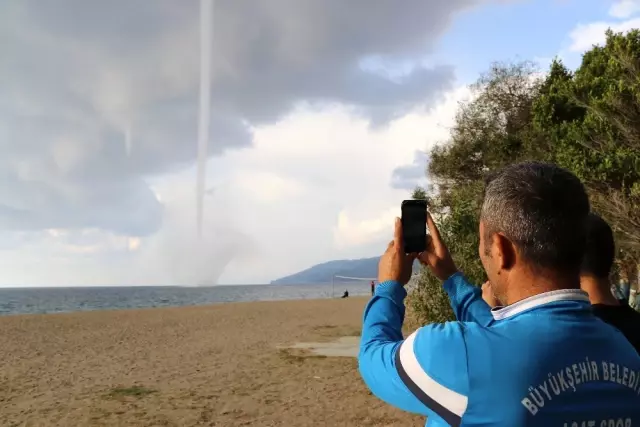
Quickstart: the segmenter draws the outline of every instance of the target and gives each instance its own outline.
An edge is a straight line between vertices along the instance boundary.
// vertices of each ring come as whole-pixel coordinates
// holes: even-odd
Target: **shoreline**
[[[338,293],[332,292],[332,288],[320,285],[236,285],[232,286],[198,287],[99,287],[0,289],[0,317],[17,315],[65,313],[102,310],[143,309],[152,308],[185,307],[237,302],[282,301],[339,298],[342,294],[342,290]],[[352,297],[369,295],[363,288],[352,287],[348,289]]]
[[[151,306],[145,307],[133,307],[94,309],[87,309],[63,311],[55,311],[40,313],[0,313],[0,319],[5,317],[26,316],[43,316],[87,313],[100,312],[144,311],[153,310],[188,308],[201,308],[212,307],[222,305],[245,304],[271,303],[305,301],[317,301],[338,300],[343,298],[337,297],[328,297],[326,298],[310,298],[288,299],[275,299],[263,300],[241,301],[223,301],[204,304],[180,305]],[[365,300],[369,300],[371,296],[365,296],[357,295],[355,296],[350,296],[349,299]]]
[[[218,303],[209,305],[113,310],[75,311],[56,315],[31,314],[0,316],[0,425],[97,426],[190,426],[203,425],[226,426],[306,426],[329,425],[358,426],[424,425],[424,418],[403,413],[371,396],[359,377],[356,359],[345,357],[321,357],[280,347],[301,342],[332,341],[342,336],[359,335],[362,313],[368,297]]]

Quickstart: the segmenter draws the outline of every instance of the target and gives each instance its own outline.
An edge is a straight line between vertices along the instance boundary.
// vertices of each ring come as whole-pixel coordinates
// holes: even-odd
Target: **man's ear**
[[[501,270],[509,270],[515,266],[517,255],[515,246],[512,241],[500,233],[493,234],[493,245],[495,252],[494,254],[497,260],[498,268]]]

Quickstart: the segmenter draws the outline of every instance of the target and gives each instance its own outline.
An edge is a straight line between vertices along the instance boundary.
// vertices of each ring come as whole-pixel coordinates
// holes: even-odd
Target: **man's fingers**
[[[418,253],[417,259],[424,264],[429,264],[429,254],[428,250],[423,252],[422,251],[419,255]]]
[[[400,218],[396,218],[395,221],[394,238],[393,242],[396,248],[403,251],[402,226]]]
[[[430,236],[428,236],[428,238],[430,237],[435,247],[436,246],[441,245],[441,239],[439,233],[439,232],[431,215],[428,211],[427,214],[427,225],[429,232]]]
[[[427,235],[426,238],[426,245],[427,251],[428,249],[433,247],[433,240],[430,235]]]

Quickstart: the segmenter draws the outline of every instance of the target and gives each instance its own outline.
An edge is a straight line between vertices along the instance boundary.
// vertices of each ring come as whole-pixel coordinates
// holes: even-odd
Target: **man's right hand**
[[[439,232],[430,214],[431,213],[427,213],[427,225],[431,236],[427,236],[427,241],[426,250],[417,257],[423,264],[427,265],[434,275],[443,281],[447,280],[450,276],[458,271],[451,256],[446,246],[440,237]]]

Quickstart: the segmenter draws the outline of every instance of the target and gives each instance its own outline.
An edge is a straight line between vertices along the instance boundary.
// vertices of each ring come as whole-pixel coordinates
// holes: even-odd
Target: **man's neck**
[[[599,278],[592,276],[586,276],[582,275],[580,279],[581,289],[588,293],[591,304],[619,305],[619,301],[612,295],[610,288],[610,281],[607,279]]]
[[[580,282],[577,275],[553,275],[547,272],[540,272],[534,273],[524,272],[513,276],[513,283],[518,283],[520,286],[507,286],[506,303],[509,305],[533,296],[548,292],[569,289],[580,289]]]

